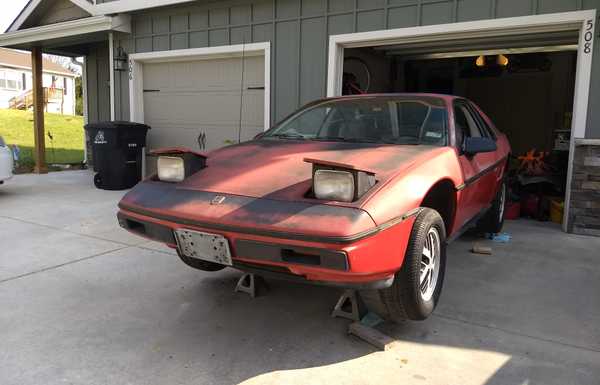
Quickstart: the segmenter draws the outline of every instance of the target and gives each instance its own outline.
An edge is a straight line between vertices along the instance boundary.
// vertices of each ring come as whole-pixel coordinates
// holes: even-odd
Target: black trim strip
[[[292,273],[276,269],[276,266],[262,265],[236,261],[234,259],[234,263],[232,267],[242,271],[251,273],[268,278],[276,279],[313,285],[325,286],[342,288],[360,290],[376,290],[388,288],[393,284],[394,276],[384,279],[367,282],[354,283],[356,282],[318,281],[308,280],[304,276],[292,274]]]
[[[506,162],[507,158],[508,157],[503,157],[489,167],[468,179],[464,181],[464,183],[455,187],[456,191],[460,191],[464,189],[475,182],[482,177],[488,173],[492,171],[499,165]]]
[[[344,271],[348,271],[349,267],[346,253],[342,251],[314,248],[300,247],[283,243],[267,243],[243,239],[240,239],[235,242],[235,248],[237,257],[271,262],[288,263],[300,265],[313,265],[325,268]]]
[[[466,222],[461,228],[449,237],[446,241],[448,243],[452,242],[457,239],[461,236],[468,230],[476,225],[479,220],[483,217],[492,206],[489,205],[483,209]]]
[[[195,226],[210,229],[246,234],[288,239],[327,243],[334,243],[338,244],[351,243],[366,238],[395,225],[421,212],[421,208],[414,209],[402,215],[373,228],[350,236],[319,236],[309,235],[280,231],[273,231],[263,230],[245,227],[222,225],[223,224],[195,221],[172,216],[158,214],[148,210],[131,207],[123,203],[119,203],[119,208],[137,214],[147,216],[153,218],[172,222],[183,225]]]

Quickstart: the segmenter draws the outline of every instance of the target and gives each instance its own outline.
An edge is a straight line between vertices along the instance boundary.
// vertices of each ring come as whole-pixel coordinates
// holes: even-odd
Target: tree
[[[75,79],[75,91],[76,101],[75,114],[81,116],[83,116],[84,111],[83,110],[83,92],[82,77],[80,76],[76,78]]]

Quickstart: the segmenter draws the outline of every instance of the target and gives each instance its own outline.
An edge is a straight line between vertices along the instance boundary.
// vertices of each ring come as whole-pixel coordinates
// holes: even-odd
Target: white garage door
[[[198,150],[212,150],[238,141],[238,132],[240,116],[242,65],[242,57],[156,63],[144,63],[143,68],[144,100],[144,122],[151,126],[148,138],[148,148],[153,149],[162,147],[183,146]],[[241,140],[248,140],[264,130],[264,80],[265,67],[264,56],[251,56],[244,59],[244,77]]]

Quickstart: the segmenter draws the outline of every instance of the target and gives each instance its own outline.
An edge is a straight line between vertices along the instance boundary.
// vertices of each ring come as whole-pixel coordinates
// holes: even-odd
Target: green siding
[[[90,46],[86,60],[86,73],[88,88],[88,118],[90,123],[102,121],[110,120],[110,84],[109,61],[109,50],[108,43],[98,43]]]
[[[600,0],[227,0],[221,1],[205,0],[192,3],[139,12],[132,15],[133,35],[122,35],[116,46],[122,45],[128,52],[142,52],[235,44],[246,42],[272,41],[272,121],[280,119],[307,101],[324,96],[326,91],[327,57],[328,36],[334,34],[465,21],[587,9],[600,8]],[[589,137],[600,137],[600,63],[594,62],[588,133]],[[118,74],[116,88],[117,118],[125,119],[129,117],[127,74]],[[600,44],[595,44],[595,58],[599,57]]]

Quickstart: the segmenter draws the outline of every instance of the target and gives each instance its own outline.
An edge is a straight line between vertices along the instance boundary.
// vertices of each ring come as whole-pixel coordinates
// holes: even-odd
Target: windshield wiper
[[[336,141],[340,142],[359,143],[380,143],[381,141],[376,139],[360,138],[349,138],[334,136],[324,136],[320,137],[316,137],[311,139],[311,140],[320,141]]]
[[[267,136],[267,138],[270,137],[284,139],[305,139],[305,136],[300,134],[285,134],[281,133],[283,134],[275,134]]]

